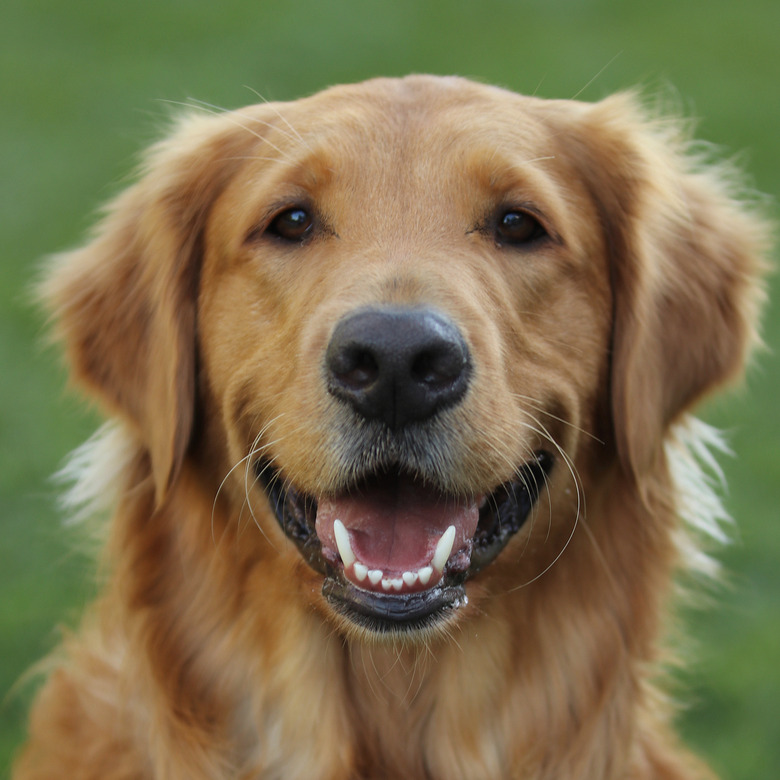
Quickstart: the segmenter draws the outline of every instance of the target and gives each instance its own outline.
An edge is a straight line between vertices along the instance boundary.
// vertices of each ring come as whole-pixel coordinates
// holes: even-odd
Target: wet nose
[[[391,429],[401,428],[411,423],[423,421],[461,400],[467,390],[470,374],[470,357],[467,345],[458,328],[445,314],[430,308],[375,307],[363,309],[346,316],[337,324],[327,348],[325,359],[329,391],[365,418],[382,420]]]

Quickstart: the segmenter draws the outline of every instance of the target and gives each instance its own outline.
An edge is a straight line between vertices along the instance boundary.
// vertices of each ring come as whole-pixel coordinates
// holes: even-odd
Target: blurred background
[[[65,376],[55,352],[43,345],[44,320],[29,301],[28,287],[42,255],[74,246],[92,223],[96,208],[125,184],[139,151],[155,138],[174,102],[195,99],[230,109],[263,99],[293,99],[334,83],[417,71],[463,75],[541,96],[596,100],[613,91],[638,85],[650,93],[673,93],[686,115],[699,118],[698,135],[721,146],[726,157],[739,152],[759,191],[780,194],[780,48],[780,4],[773,0],[656,0],[652,4],[614,0],[391,0],[263,1],[143,0],[121,3],[78,0],[5,0],[0,15],[0,537],[0,776],[23,737],[31,686],[16,684],[22,673],[57,642],[56,625],[72,625],[92,592],[92,566],[79,552],[78,533],[62,526],[50,477],[66,454],[94,430],[98,419],[65,390]],[[675,693],[687,706],[680,720],[683,733],[726,779],[751,780],[780,776],[780,417],[778,413],[780,308],[769,309],[764,332],[769,348],[758,360],[745,387],[704,408],[705,418],[726,430],[737,456],[722,463],[728,478],[727,506],[738,521],[733,543],[721,553],[729,581],[716,595],[717,609],[691,612],[691,662]]]

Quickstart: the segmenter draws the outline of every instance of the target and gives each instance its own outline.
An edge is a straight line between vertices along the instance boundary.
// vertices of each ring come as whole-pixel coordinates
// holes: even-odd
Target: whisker
[[[577,425],[566,419],[554,414],[546,409],[537,401],[533,397],[517,393],[513,393],[513,397],[523,402],[524,405],[530,406],[533,410],[559,422],[569,427],[576,432],[588,437],[600,444],[604,444],[604,442],[591,432]]]
[[[221,158],[225,161],[264,161],[287,165],[293,168],[298,167],[297,163],[288,160],[284,160],[274,157],[257,155],[255,156],[236,156]]]
[[[236,119],[237,116],[252,122],[274,128],[275,126],[271,125],[256,118],[248,116],[239,112],[230,112],[223,115],[235,126],[244,130],[273,149],[289,162],[294,161],[279,147],[262,134]],[[281,134],[289,139],[291,137],[279,129]]]
[[[251,496],[251,491],[263,472],[256,474],[250,482],[250,473],[259,456],[263,454],[269,447],[277,444],[278,440],[261,443],[269,428],[284,415],[280,414],[263,425],[253,440],[246,455],[237,461],[228,471],[220,483],[212,502],[211,523],[212,540],[216,545],[215,521],[216,509],[220,494],[235,471],[243,466],[244,472],[244,500],[237,519],[238,526],[240,530],[244,508],[248,511],[256,527],[270,544],[273,544],[263,528],[254,512]],[[275,459],[273,458],[264,465],[264,470],[270,468]]]
[[[162,101],[172,105],[176,105],[199,110],[214,116],[223,116],[236,127],[244,130],[279,153],[291,165],[295,164],[294,160],[266,137],[245,124],[238,121],[237,117],[275,129],[281,134],[290,140],[300,140],[273,124],[259,118],[250,116],[240,111],[226,110],[192,98],[189,102],[168,100]]]
[[[305,141],[300,134],[281,112],[276,105],[278,101],[267,98],[257,90],[246,84],[242,86],[253,94],[263,106],[274,111],[278,117],[288,128],[293,136],[300,142],[305,145]]]
[[[571,459],[562,447],[555,440],[546,429],[538,420],[534,420],[539,427],[538,431],[531,426],[527,427],[544,438],[553,445],[570,473],[576,492],[576,507],[571,532],[559,552],[545,569],[527,581],[510,589],[510,593],[528,586],[542,577],[556,564],[570,544],[578,527],[583,509],[583,493],[580,486],[581,482],[577,473],[576,467]],[[550,528],[552,519],[552,513],[550,519]],[[548,497],[550,497],[548,484]]]
[[[547,155],[545,156],[541,156],[522,161],[522,164],[530,164],[543,161],[554,160],[556,159],[555,155]]]
[[[261,118],[247,114],[244,109],[229,109],[197,99],[190,99],[192,107],[199,108],[206,110],[215,115],[229,114],[233,116],[237,116],[252,122],[254,122],[279,132],[287,138],[298,142],[310,149],[302,137],[273,104],[258,95],[265,106],[274,111],[282,122],[292,131],[288,133],[277,125]]]
[[[308,149],[311,151],[311,148],[297,130],[273,103],[265,98],[261,93],[245,84],[245,88],[252,92],[265,105],[276,113],[279,118],[289,129],[297,140]]]
[[[620,51],[612,57],[586,84],[571,97],[571,100],[575,100],[611,66],[622,54],[624,52]]]
[[[211,514],[211,526],[212,540],[216,545],[216,540],[214,526],[217,503],[222,490],[233,472],[241,466],[247,459],[251,457],[251,452],[233,465],[222,480],[214,496]]]

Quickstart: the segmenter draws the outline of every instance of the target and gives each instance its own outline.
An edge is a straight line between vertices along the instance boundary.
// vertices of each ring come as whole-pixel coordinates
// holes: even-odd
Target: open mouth
[[[555,462],[550,452],[540,451],[518,470],[516,477],[491,492],[475,496],[451,496],[398,469],[369,476],[339,495],[316,498],[300,491],[262,461],[255,467],[282,530],[296,545],[306,562],[324,576],[323,595],[335,611],[358,625],[378,633],[418,630],[433,626],[466,601],[464,582],[491,563],[526,521]]]

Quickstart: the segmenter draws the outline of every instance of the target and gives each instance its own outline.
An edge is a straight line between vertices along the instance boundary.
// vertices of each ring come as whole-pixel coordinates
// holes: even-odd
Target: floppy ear
[[[618,456],[627,472],[638,477],[656,461],[669,424],[710,390],[740,374],[750,347],[757,341],[756,328],[762,293],[760,278],[769,241],[767,226],[732,194],[734,174],[724,167],[708,166],[690,152],[679,122],[646,118],[631,95],[617,95],[592,106],[583,114],[578,143],[586,162],[585,176],[600,209],[610,260],[614,310],[611,367],[611,398],[613,427]]]
[[[175,134],[150,150],[139,181],[111,203],[91,242],[83,248],[54,258],[40,290],[45,303],[53,310],[76,381],[95,395],[111,414],[119,414],[134,428],[150,457],[158,502],[162,499],[180,467],[191,436],[195,403],[195,351],[196,305],[201,234],[208,209],[234,170],[241,147],[253,139],[223,116],[184,119]]]

